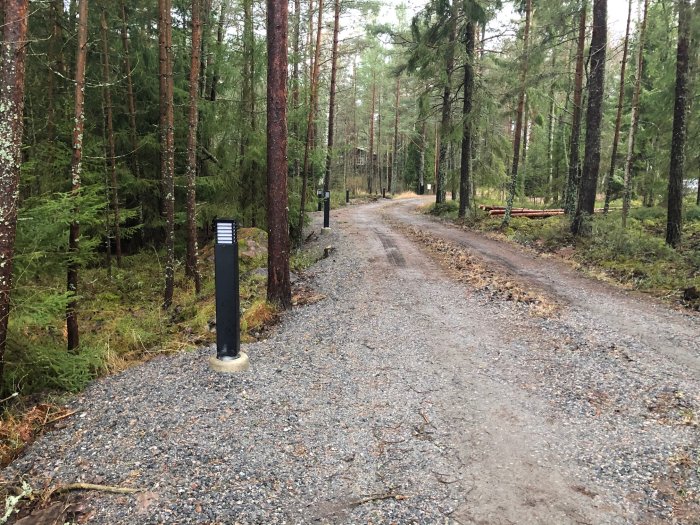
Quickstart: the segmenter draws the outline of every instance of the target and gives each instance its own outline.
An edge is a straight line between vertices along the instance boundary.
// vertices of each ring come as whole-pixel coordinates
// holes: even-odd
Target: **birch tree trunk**
[[[18,204],[22,138],[24,125],[23,114],[25,86],[25,69],[27,48],[28,0],[4,0],[2,4],[4,17],[2,29],[3,43],[1,48],[0,97],[0,198],[0,247],[0,384],[4,374],[4,359],[7,337],[15,246]]]

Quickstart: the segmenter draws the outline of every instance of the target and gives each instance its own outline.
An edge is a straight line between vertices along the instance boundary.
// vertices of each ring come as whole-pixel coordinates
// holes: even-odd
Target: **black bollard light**
[[[425,191],[424,185],[423,183],[419,183],[419,195],[424,195]]]
[[[321,190],[317,190],[317,204],[318,208],[317,211],[322,211],[323,203],[323,191]]]
[[[324,205],[323,209],[324,213],[324,228],[329,228],[330,218],[330,191],[326,191],[324,197],[323,203]]]
[[[346,190],[346,194],[345,197],[346,203],[349,203],[350,199],[350,191],[348,190]]]
[[[215,294],[217,339],[216,344],[216,357],[210,359],[210,364],[215,370],[227,372],[244,370],[248,369],[248,358],[246,354],[240,352],[240,316],[239,273],[237,231],[237,222],[232,219],[215,219],[214,223],[216,240],[214,253],[215,263]]]
[[[382,188],[382,198],[386,198],[386,189],[384,188]]]

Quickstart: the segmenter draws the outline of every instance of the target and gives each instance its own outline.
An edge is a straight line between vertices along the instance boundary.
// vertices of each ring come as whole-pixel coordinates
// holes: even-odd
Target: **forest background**
[[[614,1],[615,23],[606,20],[605,0],[430,1],[392,6],[368,0],[295,0],[289,5],[287,90],[288,160],[288,230],[293,247],[302,246],[306,212],[316,210],[316,190],[330,189],[333,208],[344,204],[346,190],[354,198],[433,190],[437,200],[431,211],[475,228],[496,231],[546,252],[574,248],[574,258],[610,278],[694,305],[700,283],[700,150],[698,113],[700,2],[685,0]],[[2,396],[80,390],[94,377],[156,354],[209,342],[214,315],[211,261],[212,219],[234,216],[242,226],[244,333],[251,339],[274,317],[280,305],[265,300],[264,252],[268,224],[267,61],[266,3],[258,0],[134,1],[79,0],[3,1],[2,136],[4,153],[0,242],[2,282]],[[543,220],[511,218],[511,207],[562,208],[567,214]],[[294,271],[309,265],[314,255],[295,250],[290,261]],[[24,64],[22,105],[12,101],[19,63]],[[477,205],[505,205],[504,217],[490,218]]]

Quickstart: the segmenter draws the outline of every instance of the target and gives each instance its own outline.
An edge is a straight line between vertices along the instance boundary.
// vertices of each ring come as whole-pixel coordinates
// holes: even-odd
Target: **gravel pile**
[[[252,361],[249,373],[222,376],[207,368],[211,348],[159,359],[97,382],[70,404],[76,412],[61,430],[46,435],[2,473],[5,479],[25,478],[36,488],[79,481],[145,489],[137,495],[86,494],[84,500],[89,524],[466,523],[686,523],[698,494],[698,377],[633,338],[573,309],[551,319],[534,318],[526,307],[492,298],[453,284],[413,244],[390,231],[379,219],[379,204],[339,211],[331,233],[320,235],[320,242],[337,247],[329,258],[319,262],[307,275],[326,300],[293,310],[269,340],[244,346]],[[682,485],[684,499],[673,492]]]

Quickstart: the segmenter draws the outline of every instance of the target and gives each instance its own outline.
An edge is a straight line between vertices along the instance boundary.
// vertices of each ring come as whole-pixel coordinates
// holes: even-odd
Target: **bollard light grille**
[[[219,220],[216,224],[216,240],[217,244],[224,244],[228,245],[233,244],[236,240],[236,230],[233,222],[226,222]]]

